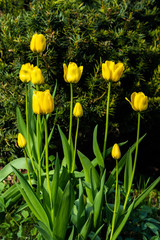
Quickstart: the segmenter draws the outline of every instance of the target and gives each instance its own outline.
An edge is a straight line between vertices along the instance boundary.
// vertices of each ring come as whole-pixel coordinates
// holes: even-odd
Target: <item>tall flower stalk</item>
[[[73,86],[71,82],[70,85],[70,117],[69,132],[69,138],[68,142],[69,140],[69,145],[71,145],[72,130],[72,120],[73,106]]]

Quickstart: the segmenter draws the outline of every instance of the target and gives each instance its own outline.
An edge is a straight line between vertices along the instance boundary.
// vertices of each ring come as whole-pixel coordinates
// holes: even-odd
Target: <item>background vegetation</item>
[[[47,48],[40,60],[40,66],[45,77],[45,86],[41,86],[41,90],[48,85],[52,92],[57,81],[57,91],[55,101],[55,110],[57,113],[57,120],[63,131],[67,133],[69,121],[69,85],[63,80],[63,63],[68,64],[71,60],[84,67],[84,71],[80,82],[74,86],[74,102],[80,100],[84,110],[84,115],[80,122],[80,132],[78,142],[78,149],[83,152],[88,156],[92,153],[92,134],[94,126],[98,124],[98,132],[104,132],[106,98],[107,86],[101,75],[101,64],[107,60],[122,61],[125,66],[125,71],[119,83],[114,85],[112,89],[112,98],[110,112],[111,116],[110,119],[112,123],[109,127],[109,132],[108,145],[118,142],[129,140],[129,144],[126,148],[134,142],[136,137],[136,119],[135,114],[125,99],[126,96],[128,99],[133,91],[143,91],[150,99],[148,111],[143,115],[144,118],[141,125],[141,135],[147,131],[147,135],[141,144],[138,160],[139,173],[153,178],[160,174],[159,165],[159,159],[160,153],[159,142],[160,130],[159,126],[160,118],[160,72],[160,42],[159,38],[160,34],[160,4],[158,0],[130,0],[126,1],[114,0],[75,0],[65,1],[61,0],[49,1],[22,1],[0,0],[0,105],[0,163],[2,166],[21,154],[17,146],[17,136],[16,107],[18,104],[22,110],[24,107],[24,85],[19,79],[19,71],[22,64],[29,62],[36,65],[35,55],[30,51],[29,46],[32,35],[36,32],[44,34],[47,40]],[[59,135],[56,128],[50,151],[50,155],[54,155],[59,145],[61,146]],[[112,167],[112,162],[108,158],[108,165]],[[125,150],[125,146],[121,151]]]

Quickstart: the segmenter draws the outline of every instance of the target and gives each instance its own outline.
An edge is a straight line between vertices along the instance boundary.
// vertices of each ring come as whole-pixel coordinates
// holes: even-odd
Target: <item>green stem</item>
[[[27,157],[25,149],[24,150],[24,154],[26,162],[27,170],[28,177],[31,188],[33,189],[33,187],[31,181],[29,167]]]
[[[70,105],[70,118],[69,133],[69,145],[71,145],[71,141],[72,129],[72,118],[73,112],[72,114],[73,110],[73,86],[71,82],[70,84],[70,102],[71,100]]]
[[[30,144],[29,135],[29,130],[28,115],[28,96],[27,83],[25,83],[25,88],[26,102],[26,122],[27,136],[27,142],[28,146],[29,156],[31,160],[32,166],[35,173],[37,176],[37,172],[35,168],[34,162],[32,157]]]
[[[37,147],[38,161],[38,166],[39,180],[39,187],[41,187],[41,163],[40,150],[39,137],[40,139],[39,133],[40,115],[37,115]]]
[[[138,152],[139,141],[140,127],[140,120],[141,116],[139,111],[138,113],[138,117],[137,130],[137,135],[136,146],[135,155],[133,167],[131,178],[128,190],[126,196],[123,208],[123,212],[124,212],[127,204],[128,199],[131,189],[134,177],[136,165]]]
[[[39,54],[37,54],[37,67],[39,67]]]
[[[103,154],[103,159],[105,159],[105,155],[107,140],[108,130],[109,116],[109,110],[110,100],[111,86],[111,81],[109,81],[108,86],[108,91],[107,100],[106,115],[106,119],[105,134],[104,139]]]
[[[118,160],[116,160],[116,183],[115,194],[115,198],[114,211],[112,221],[112,228],[111,232],[110,239],[111,240],[113,235],[115,224],[116,215],[117,211],[117,202],[118,188]]]
[[[75,168],[75,160],[76,156],[77,142],[78,135],[79,125],[79,118],[77,118],[77,124],[75,138],[74,150],[74,154],[73,159],[71,172],[73,172]]]
[[[49,194],[51,204],[52,203],[51,200],[51,190],[49,176],[49,168],[48,153],[48,137],[47,122],[45,116],[44,118],[45,132],[45,152],[46,166],[46,172],[47,182]]]

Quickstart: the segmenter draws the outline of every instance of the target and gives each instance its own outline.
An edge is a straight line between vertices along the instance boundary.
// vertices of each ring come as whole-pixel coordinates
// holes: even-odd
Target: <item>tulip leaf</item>
[[[71,233],[68,239],[69,240],[73,240],[74,238],[74,227],[73,225]]]
[[[20,110],[18,106],[16,108],[16,112],[17,120],[18,128],[19,132],[23,135],[25,139],[27,139],[27,135],[25,122],[24,121]]]
[[[86,240],[90,231],[91,226],[92,224],[92,220],[93,212],[91,212],[89,216],[82,229],[80,233],[80,236],[82,236],[84,240]]]
[[[38,219],[39,220],[43,222],[48,226],[49,226],[49,220],[47,215],[43,207],[40,202],[40,201],[37,197],[28,183],[24,177],[15,167],[11,165],[12,168],[14,172],[17,176],[19,180],[20,184],[20,188],[23,190],[21,192],[26,201],[28,205],[31,209],[35,215]]]
[[[18,169],[27,169],[26,162],[25,158],[18,158],[14,160],[9,163],[4,167],[3,167],[1,171],[0,169],[0,182],[4,180],[7,176],[13,172],[13,170],[11,166],[11,165]],[[29,158],[27,158],[29,166],[29,168],[31,172],[33,171],[31,162]]]
[[[53,228],[53,232],[55,239],[62,240],[66,239],[65,238],[66,232],[68,225],[69,220],[71,216],[71,212],[74,202],[74,191],[70,181],[69,181],[66,186],[63,193],[61,201],[60,200],[59,205],[57,211],[57,215],[56,215],[54,224]]]
[[[134,208],[136,208],[141,202],[142,201],[144,200],[147,195],[151,192],[160,181],[160,177],[159,177],[146,189],[136,198]]]
[[[104,189],[105,178],[106,172],[105,170],[101,179],[101,184],[99,192],[96,195],[94,201],[93,210],[94,208],[94,213],[93,220],[94,228],[96,229],[98,224],[100,224],[100,219],[102,211],[102,207],[104,192],[103,193]]]
[[[126,158],[127,159],[125,164],[124,179],[124,189],[127,194],[127,192],[130,184],[132,173],[132,153],[131,151],[127,151]]]
[[[94,189],[98,189],[99,187],[99,176],[96,170],[88,158],[83,154],[79,151],[78,150],[78,155],[80,159],[81,163],[83,167],[85,178],[86,183],[92,184],[91,183],[91,176],[90,174],[92,170],[92,179],[94,179]],[[86,191],[89,199],[91,203],[93,203],[93,199],[91,189],[88,189],[86,186]]]
[[[38,225],[35,226],[44,238],[46,240],[53,240],[52,232],[51,231],[43,222],[39,221],[38,220]]]
[[[77,228],[79,233],[81,229],[85,222],[85,208],[84,201],[83,188],[82,183],[80,178],[79,181],[79,191],[78,206],[77,221]]]
[[[72,157],[71,159],[72,154],[71,153],[71,149],[66,137],[59,126],[58,125],[58,129],[61,137],[62,144],[64,155],[64,160],[63,160],[66,165],[67,163],[67,166],[70,173],[71,170],[71,161]]]
[[[98,125],[96,125],[96,126],[93,133],[93,151],[96,157],[98,164],[100,168],[104,169],[104,160],[103,158],[100,150],[99,147],[97,140],[97,131]]]

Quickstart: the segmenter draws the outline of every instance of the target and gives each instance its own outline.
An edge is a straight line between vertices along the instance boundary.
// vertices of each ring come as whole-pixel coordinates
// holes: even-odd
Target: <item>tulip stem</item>
[[[123,208],[123,212],[124,212],[126,207],[129,195],[132,185],[134,177],[136,165],[138,152],[139,141],[140,127],[140,120],[141,116],[139,111],[138,113],[138,117],[137,130],[137,135],[136,146],[135,155],[133,167],[131,178],[128,190],[126,196]]]
[[[41,187],[41,161],[40,154],[40,150],[39,137],[40,139],[39,133],[40,119],[40,115],[37,115],[37,148],[38,162],[38,166],[39,180],[39,187]]]
[[[30,144],[29,135],[29,130],[28,115],[28,96],[27,83],[25,83],[25,88],[26,102],[26,122],[27,136],[27,142],[28,146],[29,156],[31,160],[32,166],[35,173],[37,176],[37,172],[35,168],[34,162],[32,157]]]
[[[115,196],[114,211],[112,221],[112,228],[111,232],[110,239],[111,240],[113,235],[115,224],[116,215],[117,211],[117,202],[118,188],[118,161],[116,158],[116,181]]]
[[[39,67],[39,54],[37,54],[37,67]]]
[[[27,157],[27,155],[25,149],[22,150],[24,150],[24,154],[26,162],[27,169],[28,179],[31,187],[33,190],[33,187],[31,181],[29,167]]]
[[[77,124],[75,138],[74,150],[74,154],[73,159],[71,172],[73,172],[75,168],[75,160],[76,156],[77,142],[78,135],[79,125],[79,116],[77,119]]]
[[[71,145],[71,141],[72,127],[72,118],[73,112],[72,114],[73,110],[73,86],[71,82],[70,84],[70,102],[71,100],[70,105],[70,118],[69,133],[69,145]]]
[[[108,91],[107,100],[106,115],[106,119],[105,134],[104,139],[103,154],[103,159],[105,159],[105,154],[107,141],[108,129],[109,115],[109,110],[110,100],[111,86],[111,81],[109,81],[108,86]]]
[[[45,152],[46,166],[46,172],[47,182],[49,194],[50,199],[50,203],[52,203],[51,200],[51,190],[49,176],[49,168],[48,153],[48,137],[47,122],[45,116],[44,118],[45,132]]]

